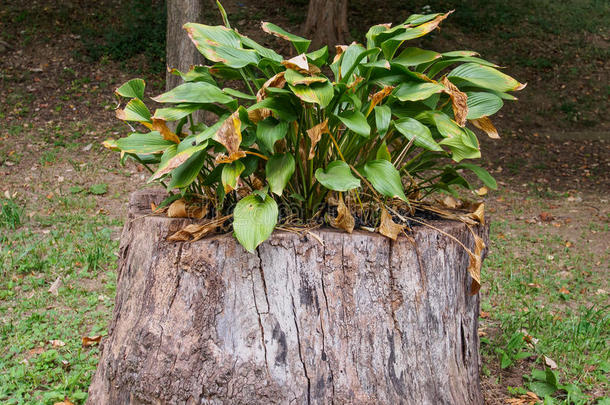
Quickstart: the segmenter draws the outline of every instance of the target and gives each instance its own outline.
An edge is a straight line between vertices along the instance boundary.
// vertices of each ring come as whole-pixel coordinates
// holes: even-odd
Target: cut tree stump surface
[[[89,404],[483,404],[479,381],[478,326],[479,297],[469,295],[468,255],[458,244],[435,230],[422,226],[414,228],[413,241],[403,236],[395,242],[375,233],[356,231],[350,234],[329,229],[312,230],[325,244],[310,236],[277,231],[252,254],[246,252],[231,235],[217,235],[192,243],[168,243],[165,238],[193,220],[148,216],[151,201],[160,202],[163,195],[146,189],[133,194],[121,241],[116,302],[108,336],[104,340],[100,362],[89,391]],[[472,248],[474,239],[464,224],[450,221],[430,222]],[[487,227],[477,227],[475,231],[487,241]]]

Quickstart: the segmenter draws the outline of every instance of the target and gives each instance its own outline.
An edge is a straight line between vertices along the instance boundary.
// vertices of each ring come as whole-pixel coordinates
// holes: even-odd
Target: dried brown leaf
[[[484,186],[476,190],[476,194],[479,196],[483,196],[487,195],[488,191],[487,187]]]
[[[226,149],[229,156],[230,157],[238,152],[242,140],[241,129],[241,123],[238,111],[237,111],[227,118],[218,130],[214,137],[214,140],[222,144]]]
[[[54,405],[74,405],[69,399],[65,398],[64,401],[59,402],[55,402]]]
[[[385,208],[382,208],[381,219],[380,225],[378,231],[383,235],[392,239],[392,240],[396,240],[398,236],[404,229],[405,225],[400,224],[396,224]]]
[[[165,120],[156,118],[153,118],[153,122],[150,129],[157,131],[162,135],[164,139],[178,144],[180,141],[179,137],[167,127]]]
[[[474,209],[471,213],[467,214],[467,217],[473,219],[477,221],[482,225],[486,224],[485,223],[484,214],[484,203],[481,202],[476,205],[475,205]]]
[[[333,63],[337,62],[339,60],[342,53],[345,52],[348,47],[347,45],[336,45],[335,48],[336,53],[333,60]]]
[[[450,209],[455,209],[459,206],[459,202],[456,199],[449,195],[447,195],[443,197],[442,201],[441,201],[444,206]]]
[[[328,125],[328,118],[322,122],[307,130],[307,134],[310,139],[311,143],[308,160],[312,160],[315,155],[315,147],[321,138],[322,134],[329,133]]]
[[[55,296],[58,296],[58,291],[62,284],[61,278],[59,275],[54,282],[51,285],[47,291],[49,293],[50,293]]]
[[[171,204],[168,209],[167,216],[171,218],[183,218],[187,217],[186,201],[185,200],[181,198],[171,203]]]
[[[381,90],[373,94],[371,98],[371,103],[369,107],[368,112],[367,114],[371,112],[376,105],[377,105],[385,98],[394,90],[394,86],[386,86]]]
[[[284,88],[286,81],[284,77],[285,72],[281,72],[276,74],[266,81],[261,88],[257,91],[257,102],[262,101],[267,95],[266,89],[270,87],[280,88]],[[249,117],[252,121],[252,119],[249,112]]]
[[[482,238],[475,233],[469,225],[469,230],[473,236],[475,244],[474,251],[469,253],[469,260],[468,271],[472,278],[471,289],[470,293],[473,295],[477,294],[480,288],[481,284],[481,277],[482,255],[483,251],[486,246]]]
[[[490,138],[495,139],[500,139],[499,133],[491,121],[488,117],[484,116],[477,119],[470,120],[471,123],[477,128],[485,132]]]
[[[64,342],[60,340],[50,340],[49,343],[54,347],[61,347],[65,346],[65,342]]]
[[[219,226],[216,224],[190,224],[168,237],[167,240],[171,242],[180,242],[195,241],[200,239],[209,233],[215,230]]]
[[[337,210],[337,217],[330,223],[333,227],[342,229],[349,233],[352,233],[355,225],[355,221],[348,208],[345,204],[341,195],[338,203]]]
[[[82,337],[82,347],[89,347],[100,343],[102,336],[100,335],[96,336],[90,337]]]
[[[233,153],[228,156],[224,154],[220,154],[216,156],[215,160],[215,164],[227,163],[231,163],[242,158],[246,156],[246,152],[240,150],[234,153]]]
[[[288,60],[285,60],[280,63],[287,68],[292,69],[300,73],[306,74],[313,73],[310,71],[310,67],[305,54],[300,54]]]
[[[450,98],[452,103],[452,107],[454,114],[455,120],[461,127],[465,126],[467,119],[468,110],[467,101],[467,97],[466,93],[462,92],[452,83],[451,83],[446,76],[442,78],[441,82],[445,87],[444,91],[448,94]]]

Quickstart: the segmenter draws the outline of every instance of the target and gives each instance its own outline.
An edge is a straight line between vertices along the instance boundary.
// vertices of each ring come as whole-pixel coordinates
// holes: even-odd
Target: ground
[[[459,3],[448,1],[376,2],[384,6],[371,7],[361,1],[350,1],[350,25],[352,38],[360,41],[368,24],[400,20],[428,4],[435,10],[458,9],[441,30],[419,46],[439,49],[475,49],[487,58],[504,65],[510,74],[529,84],[517,103],[508,104],[495,124],[501,130],[502,140],[481,139],[484,165],[495,175],[501,187],[484,197],[492,230],[488,256],[483,271],[481,324],[483,385],[487,403],[499,404],[542,388],[535,371],[553,364],[564,389],[550,389],[556,401],[576,401],[582,391],[582,403],[608,403],[610,373],[609,256],[610,127],[608,119],[610,5],[597,1],[549,2],[499,1]],[[0,11],[3,24],[0,33],[0,275],[0,401],[4,403],[55,403],[65,399],[82,404],[98,355],[97,345],[83,345],[82,338],[104,335],[114,302],[116,255],[128,194],[144,184],[148,174],[131,163],[121,166],[116,155],[100,146],[104,138],[126,134],[129,128],[114,118],[114,89],[130,77],[145,76],[150,96],[163,89],[162,52],[153,46],[137,48],[134,44],[152,36],[133,37],[135,31],[147,34],[162,14],[163,2],[140,0],[122,2],[106,0],[93,7],[81,1],[64,2],[55,8],[36,2],[7,1]],[[289,54],[288,47],[259,33],[257,21],[265,19],[294,30],[303,20],[306,1],[277,1],[255,6],[253,2],[226,2],[231,21],[241,31]],[[129,22],[137,28],[124,30],[116,16],[130,14],[120,7],[147,7]],[[100,46],[110,39],[124,48]],[[207,19],[218,21],[211,7]]]

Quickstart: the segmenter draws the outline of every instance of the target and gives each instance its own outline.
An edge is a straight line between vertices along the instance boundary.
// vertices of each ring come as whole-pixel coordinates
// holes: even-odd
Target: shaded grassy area
[[[488,402],[495,404],[540,387],[535,370],[544,370],[544,355],[555,362],[559,385],[573,384],[577,388],[557,389],[549,402],[608,403],[610,326],[608,302],[608,165],[608,143],[565,142],[543,137],[530,138],[533,132],[581,131],[608,132],[608,34],[610,3],[598,0],[553,1],[482,1],[416,0],[408,3],[350,1],[350,24],[354,39],[362,38],[361,26],[388,21],[401,21],[413,12],[457,9],[441,30],[421,46],[477,49],[488,59],[502,62],[510,73],[529,83],[518,104],[511,105],[497,124],[517,133],[492,144],[484,143],[484,160],[505,189],[486,198],[492,219],[491,247],[483,272],[481,329],[484,387]],[[1,56],[0,68],[0,156],[0,403],[53,404],[66,398],[82,404],[97,362],[98,346],[82,347],[82,336],[104,335],[114,302],[116,255],[126,195],[144,182],[145,176],[134,166],[123,167],[98,144],[107,137],[129,130],[114,119],[114,88],[140,71],[147,71],[154,93],[163,87],[163,72],[158,69],[163,53],[159,51],[162,1],[136,1],[143,9],[108,0],[83,7],[76,0],[54,7],[10,1],[0,11],[0,38],[15,47]],[[225,2],[232,22],[252,38],[270,41],[259,33],[258,22],[265,18],[293,30],[302,21],[305,2]],[[137,30],[125,29],[138,11]],[[59,277],[58,296],[47,291]],[[99,45],[100,27],[108,32]],[[555,219],[540,220],[543,212]],[[205,18],[218,19],[215,10]]]

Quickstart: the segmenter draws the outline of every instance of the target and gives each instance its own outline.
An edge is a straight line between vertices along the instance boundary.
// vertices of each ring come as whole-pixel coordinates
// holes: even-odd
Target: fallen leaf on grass
[[[102,336],[100,335],[96,336],[90,337],[82,337],[82,347],[89,347],[100,343]]]
[[[534,288],[539,289],[542,287],[539,283],[528,283],[527,286],[530,287]]]
[[[534,393],[532,392],[528,392],[524,395],[522,395],[516,398],[512,398],[506,399],[506,403],[513,405],[534,405],[541,402],[540,398]]]
[[[539,215],[540,220],[543,222],[550,222],[554,220],[555,219],[552,214],[551,214],[547,212],[541,212]]]
[[[543,357],[545,365],[552,369],[557,369],[557,367],[558,367],[556,362],[550,358],[544,355]]]
[[[570,295],[570,291],[564,287],[562,287],[559,289],[559,293],[568,295],[569,293]]]
[[[348,208],[345,204],[341,195],[339,201],[337,208],[337,217],[330,223],[333,227],[342,229],[351,234],[355,225],[355,221]]]
[[[66,398],[64,401],[60,402],[57,402],[53,404],[55,405],[74,405],[70,400]]]
[[[58,296],[58,290],[61,286],[62,285],[61,278],[59,275],[54,282],[51,285],[47,291],[49,293],[50,293],[55,296]]]
[[[64,342],[60,340],[50,340],[49,343],[54,347],[61,347],[65,346],[65,342]]]
[[[35,348],[28,350],[27,353],[28,357],[32,357],[32,356],[40,354],[44,352],[46,350],[42,347],[35,347]]]
[[[487,195],[488,191],[487,187],[484,186],[476,190],[476,194],[480,196],[484,196]]]
[[[480,317],[483,318],[489,318],[490,314],[489,312],[481,311],[480,312]]]
[[[386,209],[382,207],[381,220],[379,228],[379,233],[394,240],[396,240],[398,236],[403,230],[405,227],[405,225],[397,224],[393,221],[391,215],[389,215]]]

